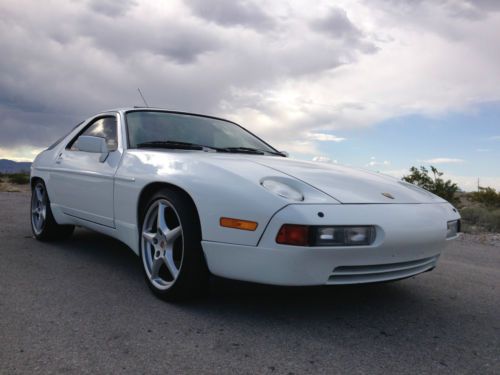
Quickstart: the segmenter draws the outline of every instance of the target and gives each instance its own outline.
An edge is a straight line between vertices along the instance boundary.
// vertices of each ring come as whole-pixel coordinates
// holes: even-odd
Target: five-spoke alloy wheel
[[[62,239],[69,237],[74,231],[74,226],[70,225],[59,225],[55,220],[51,211],[50,202],[46,187],[42,180],[37,180],[32,187],[31,210],[31,223],[32,231],[36,239],[43,241],[46,241]]]
[[[157,288],[161,290],[167,289],[174,283],[178,276],[182,264],[183,252],[183,239],[182,226],[176,210],[166,199],[158,199],[149,208],[143,224],[142,237],[143,261],[145,270],[152,284]]]
[[[147,283],[153,292],[159,297],[170,300],[184,298],[199,294],[207,285],[208,273],[201,246],[201,232],[198,216],[193,204],[181,193],[175,190],[162,189],[151,197],[143,212],[140,236],[140,253]]]
[[[32,228],[35,235],[40,235],[44,228],[46,220],[47,210],[47,196],[45,192],[45,186],[41,183],[37,183],[33,189],[33,195],[31,205],[31,209],[32,211],[31,216]]]

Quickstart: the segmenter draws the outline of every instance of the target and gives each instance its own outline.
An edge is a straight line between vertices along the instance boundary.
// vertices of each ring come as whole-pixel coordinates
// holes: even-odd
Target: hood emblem
[[[390,199],[395,199],[395,198],[392,194],[385,192],[383,192],[382,195]]]

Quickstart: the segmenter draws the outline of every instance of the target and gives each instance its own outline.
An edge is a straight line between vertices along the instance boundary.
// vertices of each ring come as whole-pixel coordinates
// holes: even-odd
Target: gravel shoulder
[[[281,288],[214,279],[210,296],[185,304],[168,304],[153,297],[143,279],[138,258],[125,246],[117,241],[83,229],[77,229],[72,239],[58,243],[39,243],[32,238],[28,220],[29,198],[26,193],[0,193],[0,374],[56,373],[85,374],[117,373],[126,374],[150,373],[263,374],[401,373],[500,374],[500,248],[476,242],[467,237],[451,243],[434,271],[399,282],[364,286],[306,288]]]

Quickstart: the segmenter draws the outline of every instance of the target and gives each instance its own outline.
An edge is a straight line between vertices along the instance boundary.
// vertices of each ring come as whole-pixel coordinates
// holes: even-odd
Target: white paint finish
[[[143,189],[152,183],[167,183],[185,190],[193,200],[200,215],[204,251],[211,271],[219,275],[243,280],[286,285],[309,285],[326,283],[335,266],[382,264],[418,260],[431,256],[439,255],[445,243],[446,221],[460,218],[451,206],[435,196],[412,186],[408,187],[390,177],[340,166],[304,162],[273,156],[250,155],[178,150],[127,150],[123,119],[124,113],[121,109],[117,114],[119,147],[117,151],[111,153],[104,163],[100,163],[98,154],[68,151],[63,148],[83,127],[98,116],[89,119],[52,150],[42,152],[33,163],[32,176],[42,178],[46,183],[55,219],[58,223],[82,225],[121,240],[138,253],[138,200]],[[285,223],[324,225],[331,224],[353,224],[376,225],[378,237],[373,246],[354,248],[307,248],[278,245],[275,240],[279,227]],[[304,194],[304,201],[299,203],[277,196],[260,185],[268,177],[289,185]],[[253,232],[219,227],[219,220],[221,216],[257,221],[259,227]],[[384,192],[394,195],[394,201],[382,196]],[[324,213],[323,219],[318,216],[319,210]]]
[[[56,153],[55,161],[51,167],[48,189],[53,192],[52,203],[59,205],[62,212],[72,216],[109,227],[114,227],[114,176],[120,163],[123,152],[123,143],[121,137],[121,122],[116,114],[118,128],[117,132],[118,144],[117,150],[109,153],[106,159],[103,163],[100,153],[70,150],[65,147],[72,138],[88,124],[102,115],[98,115],[87,121],[73,134],[62,142]]]
[[[87,136],[81,135],[76,143],[78,149],[81,151],[93,153],[99,153],[101,154],[108,153],[107,145],[105,139],[100,137],[91,136]]]
[[[302,161],[280,158],[268,158],[258,162],[309,183],[334,198],[343,203],[391,203],[395,204],[404,203],[429,203],[444,202],[441,198],[416,188],[410,189],[402,184],[392,177],[373,172],[351,168],[334,164]],[[387,198],[380,193],[390,193],[395,199]]]
[[[356,205],[297,205],[289,205],[274,216],[258,246],[254,247],[210,242],[203,242],[203,246],[210,271],[219,276],[261,283],[281,285],[318,285],[327,284],[333,269],[339,266],[362,266],[397,263],[418,260],[439,255],[446,245],[446,221],[458,218],[457,214],[449,204],[383,205],[370,204]],[[299,224],[307,223],[313,225],[377,225],[377,239],[373,245],[358,247],[307,247],[289,246],[276,244],[275,239],[279,229],[284,223]],[[318,217],[317,212],[325,213],[323,218]]]
[[[114,227],[113,219],[114,203],[114,183],[113,176],[117,169],[121,156],[119,151],[112,152],[103,164],[99,160],[100,154],[77,151],[63,150],[61,163],[50,172],[51,185],[50,187],[53,192],[53,203],[59,204],[66,213],[104,225]]]
[[[128,223],[136,223],[136,206],[128,203],[137,201],[140,192],[144,186],[155,181],[161,181],[180,187],[188,193],[195,203],[199,214],[202,228],[202,235],[204,240],[256,245],[264,229],[272,215],[291,201],[273,194],[261,186],[260,182],[263,178],[272,176],[289,181],[291,185],[302,190],[306,197],[305,203],[336,203],[336,201],[308,185],[254,162],[254,158],[269,158],[273,156],[256,156],[233,154],[223,154],[195,151],[169,150],[148,151],[144,150],[127,150],[118,173],[119,175],[134,176],[135,180],[133,184],[123,181],[115,181],[116,219]],[[259,224],[256,231],[243,231],[220,227],[219,222],[221,216],[255,221]]]

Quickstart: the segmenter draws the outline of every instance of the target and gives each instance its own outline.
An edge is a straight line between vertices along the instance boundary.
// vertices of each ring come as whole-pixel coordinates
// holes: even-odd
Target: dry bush
[[[20,173],[15,173],[17,174],[12,174],[8,175],[8,181],[11,183],[19,185],[24,185],[29,183],[30,181],[30,177],[28,174]]]
[[[472,231],[472,227],[479,227],[485,230],[493,232],[500,232],[500,209],[489,209],[485,207],[479,206],[473,207],[465,207],[460,211],[464,225],[464,231]]]

